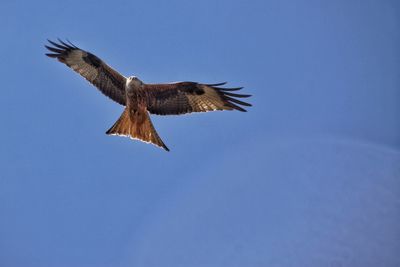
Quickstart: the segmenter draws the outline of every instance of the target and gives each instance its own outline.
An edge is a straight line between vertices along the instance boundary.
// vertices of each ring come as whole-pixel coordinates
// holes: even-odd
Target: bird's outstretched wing
[[[71,43],[66,43],[60,40],[58,43],[48,40],[52,46],[44,46],[53,53],[45,54],[50,57],[58,59],[58,60],[74,70],[99,89],[102,93],[123,106],[126,102],[125,89],[126,78],[106,64],[96,56],[75,46]]]
[[[251,104],[239,100],[236,98],[245,98],[251,96],[251,95],[233,93],[230,91],[236,91],[242,89],[242,87],[232,88],[227,88],[219,87],[227,83],[209,84],[202,84],[194,82],[177,82],[179,83],[163,84],[146,84],[144,90],[145,88],[147,103],[147,108],[150,113],[161,115],[175,115],[194,112],[204,112],[218,110],[238,110],[244,112],[246,110],[240,106],[251,106]]]

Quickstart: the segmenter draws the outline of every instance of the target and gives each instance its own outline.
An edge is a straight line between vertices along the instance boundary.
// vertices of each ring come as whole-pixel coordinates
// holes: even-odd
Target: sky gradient
[[[2,80],[0,106],[0,267],[206,266],[332,266],[337,267],[400,266],[400,228],[398,224],[400,217],[400,1],[294,1],[210,1],[90,1],[4,1],[0,1],[0,29],[2,34],[0,68]],[[154,126],[171,152],[125,138],[104,135],[118,118],[124,109],[105,97],[78,75],[60,63],[44,56],[46,39],[67,38],[76,45],[95,54],[126,76],[135,75],[145,82],[197,81],[207,83],[227,81],[229,86],[245,86],[243,93],[252,94],[250,112],[218,112],[180,116],[152,116]]]

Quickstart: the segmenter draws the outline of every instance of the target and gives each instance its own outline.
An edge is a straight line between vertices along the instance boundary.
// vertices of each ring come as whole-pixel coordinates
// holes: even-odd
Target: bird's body
[[[106,133],[110,135],[117,135],[126,136],[146,142],[152,143],[163,148],[168,151],[170,151],[158,135],[152,123],[148,114],[146,100],[147,98],[144,83],[134,76],[131,76],[126,79],[125,87],[126,97],[126,106],[124,111],[117,121]]]
[[[126,136],[156,145],[163,148],[168,151],[170,151],[158,135],[149,117],[149,113],[160,115],[176,115],[194,112],[203,112],[217,110],[233,110],[246,111],[239,105],[248,106],[252,105],[235,98],[249,97],[250,95],[237,94],[229,91],[236,91],[242,88],[226,88],[218,87],[226,83],[210,84],[202,84],[195,82],[181,82],[165,84],[148,84],[144,83],[135,76],[125,77],[110,67],[96,56],[77,47],[59,40],[61,44],[49,41],[54,47],[46,46],[52,53],[46,55],[57,59],[77,72],[94,85],[104,94],[125,107],[124,111],[120,117],[116,122],[106,133],[112,135],[119,135]]]

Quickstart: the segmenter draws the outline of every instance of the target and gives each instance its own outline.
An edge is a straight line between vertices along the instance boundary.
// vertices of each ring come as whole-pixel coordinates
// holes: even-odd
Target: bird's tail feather
[[[116,135],[127,136],[131,138],[140,140],[146,142],[151,143],[164,149],[169,152],[169,148],[165,145],[159,136],[154,127],[147,112],[147,111],[132,113],[127,107],[120,117],[116,122],[105,134],[112,135]]]

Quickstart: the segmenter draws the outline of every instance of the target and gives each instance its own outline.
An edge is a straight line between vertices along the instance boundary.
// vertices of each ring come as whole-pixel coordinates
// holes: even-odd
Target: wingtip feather
[[[59,49],[45,45],[46,48],[51,51],[57,53],[63,53],[64,51],[64,50]]]
[[[247,106],[252,106],[252,105],[246,102],[241,101],[231,97],[225,96],[223,97],[228,101],[233,102],[240,105]]]
[[[228,102],[227,106],[239,111],[243,112],[247,112],[247,110],[241,107],[230,102]]]
[[[219,86],[227,84],[227,82],[219,82],[221,83],[207,84],[205,85],[213,87],[215,86]]]
[[[71,41],[68,40],[70,39],[66,39],[66,40],[73,48],[78,49],[78,47],[74,45]]]
[[[238,94],[226,92],[223,92],[224,95],[235,97],[242,98],[247,98],[252,96],[253,95],[247,94]]]

